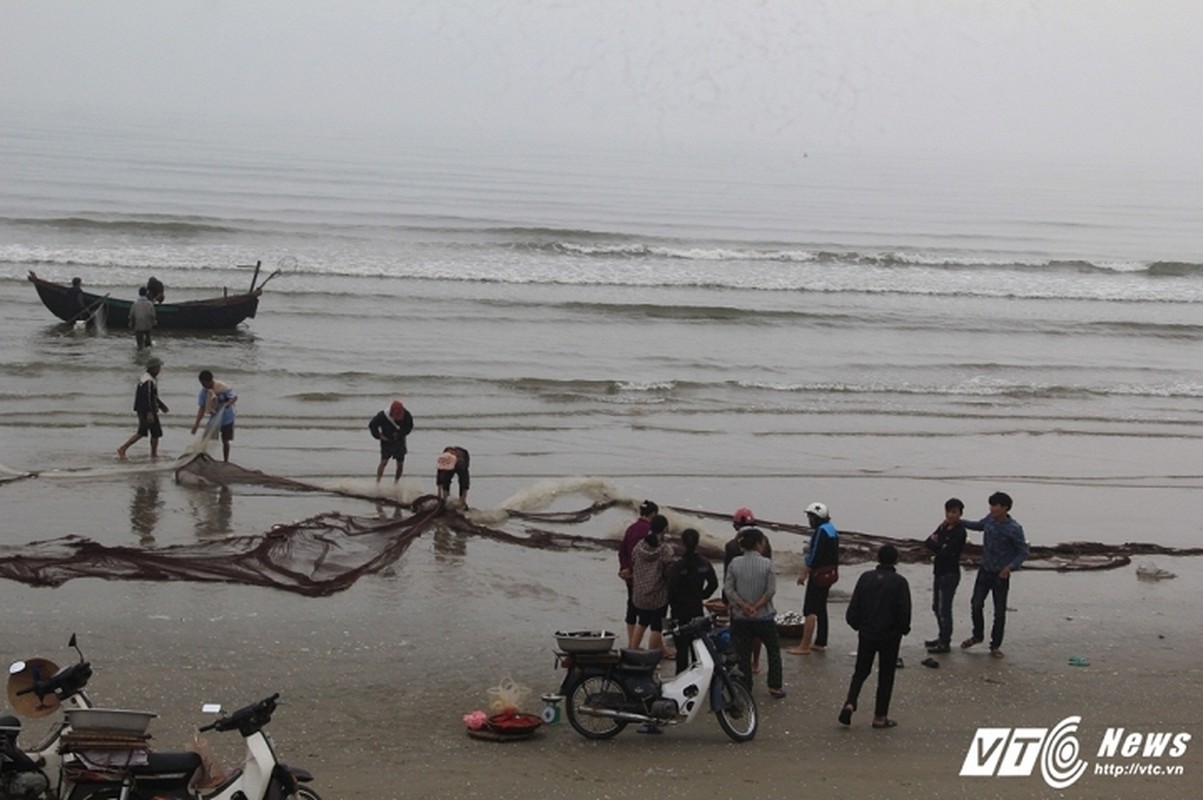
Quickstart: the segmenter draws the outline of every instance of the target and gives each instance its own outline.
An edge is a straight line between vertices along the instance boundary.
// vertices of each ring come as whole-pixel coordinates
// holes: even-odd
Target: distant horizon
[[[58,126],[72,122],[115,132],[125,129],[156,128],[174,132],[183,141],[236,141],[246,147],[274,149],[283,142],[365,144],[385,149],[412,143],[434,148],[475,144],[543,148],[555,143],[559,152],[591,154],[611,148],[628,155],[643,153],[648,158],[695,156],[729,156],[733,151],[761,158],[780,158],[793,162],[814,158],[912,159],[932,163],[999,165],[1011,163],[1036,167],[1090,168],[1104,166],[1123,168],[1184,170],[1196,179],[1203,180],[1203,162],[1181,162],[1177,153],[1149,149],[1128,160],[1087,153],[1064,155],[1001,151],[977,152],[970,148],[942,152],[923,147],[901,148],[858,146],[823,148],[792,147],[778,141],[745,138],[728,141],[651,139],[612,133],[566,137],[561,131],[544,134],[528,129],[481,128],[357,127],[349,122],[326,119],[295,120],[250,113],[213,114],[164,109],[157,116],[142,109],[112,107],[107,102],[66,109],[47,104],[21,102],[9,106],[10,116],[0,122],[0,132],[17,125]]]
[[[695,148],[752,149],[795,154],[854,154],[1081,164],[1168,165],[1199,172],[1203,167],[1198,137],[1203,127],[1203,7],[1186,0],[952,4],[935,0],[765,0],[756,3],[643,0],[566,4],[550,0],[479,0],[450,4],[262,0],[252,4],[121,0],[100,4],[44,0],[5,4],[0,53],[0,105],[6,118],[40,109],[69,117],[90,113],[163,126],[245,128],[248,134],[432,139],[458,137],[480,142],[537,141],[568,149],[619,142],[654,154]]]

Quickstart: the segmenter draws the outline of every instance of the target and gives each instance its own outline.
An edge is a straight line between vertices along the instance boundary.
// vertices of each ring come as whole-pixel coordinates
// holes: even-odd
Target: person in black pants
[[[701,538],[697,529],[689,528],[681,532],[681,541],[686,551],[670,568],[668,574],[668,593],[672,616],[678,626],[704,615],[703,602],[712,595],[718,587],[717,575],[711,562],[696,553]],[[690,661],[690,647],[676,646],[677,660],[677,672],[681,672],[688,668]]]
[[[964,509],[964,503],[955,497],[945,502],[945,519],[924,543],[933,554],[933,590],[932,609],[937,621],[938,631],[936,639],[924,641],[928,653],[941,654],[950,652],[953,628],[953,601],[961,576],[960,561],[967,535],[965,526],[960,522]]]
[[[910,631],[911,615],[911,598],[908,581],[895,571],[899,551],[888,543],[879,549],[877,568],[862,574],[853,592],[846,614],[847,623],[859,633],[857,658],[846,701],[838,716],[840,724],[850,725],[862,686],[872,670],[874,658],[878,658],[878,679],[873,728],[891,728],[896,724],[888,715],[901,639]]]

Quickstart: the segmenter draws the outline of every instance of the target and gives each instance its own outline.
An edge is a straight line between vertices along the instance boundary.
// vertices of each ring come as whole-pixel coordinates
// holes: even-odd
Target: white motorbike
[[[612,738],[631,723],[642,724],[654,729],[693,721],[707,702],[724,732],[735,742],[747,742],[754,738],[758,725],[758,712],[755,700],[742,681],[730,643],[728,629],[715,630],[712,616],[702,616],[669,632],[678,648],[689,647],[692,659],[689,667],[669,680],[661,681],[655,672],[662,657],[660,651],[624,650],[595,653],[557,653],[559,664],[568,670],[560,689],[569,723],[580,735],[593,739]]]
[[[45,659],[15,662],[10,668],[8,699],[16,712],[29,717],[42,717],[62,707],[63,717],[31,752],[15,747],[21,723],[15,716],[0,717],[0,734],[4,755],[0,763],[0,800],[237,800],[321,800],[317,793],[302,784],[313,780],[309,772],[281,764],[266,728],[277,706],[278,693],[240,709],[199,729],[222,731],[236,730],[244,737],[247,750],[244,763],[215,785],[196,785],[196,778],[206,766],[199,752],[157,752],[149,750],[145,730],[153,713],[96,708],[84,690],[92,671],[72,636],[68,645],[79,653],[79,661],[61,670]],[[202,710],[220,714],[220,707],[209,705]]]

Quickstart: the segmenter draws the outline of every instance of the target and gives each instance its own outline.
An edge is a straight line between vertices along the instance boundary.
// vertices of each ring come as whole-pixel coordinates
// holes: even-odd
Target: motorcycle
[[[568,670],[558,693],[565,699],[564,712],[573,729],[588,739],[607,739],[615,736],[632,723],[658,728],[694,721],[707,698],[722,730],[738,744],[754,739],[758,725],[758,708],[739,671],[727,628],[716,630],[713,616],[706,615],[668,631],[678,648],[689,647],[692,658],[688,668],[664,682],[655,673],[662,656],[661,651],[627,650],[599,652],[557,652],[558,664]]]
[[[91,665],[83,658],[74,633],[67,644],[79,654],[79,661],[60,670],[53,662],[41,658],[14,662],[10,665],[7,691],[9,702],[18,714],[32,718],[45,717],[61,707],[65,710],[93,708],[93,704],[84,689],[92,674]],[[50,795],[51,777],[61,773],[62,757],[60,746],[63,735],[71,729],[65,717],[51,727],[45,738],[30,751],[20,750],[17,745],[17,738],[21,730],[21,720],[13,714],[0,717],[3,754],[0,758],[0,800],[22,800],[47,797],[67,797],[56,791]]]
[[[194,777],[205,765],[198,752],[154,752],[146,748],[145,726],[154,714],[96,708],[84,689],[93,672],[72,635],[69,644],[79,655],[79,661],[61,670],[42,658],[11,665],[7,694],[16,712],[33,717],[45,716],[61,706],[65,716],[31,752],[7,748],[0,783],[0,800],[185,800],[321,800],[317,793],[302,784],[313,780],[309,772],[280,763],[266,728],[277,706],[278,693],[221,717],[198,731],[238,731],[246,741],[247,754],[243,764],[215,786],[191,786]],[[0,728],[19,728],[21,723],[3,725],[16,717],[0,717]],[[90,716],[101,718],[105,724],[91,728]],[[203,711],[220,714],[220,706],[210,705]],[[107,729],[114,719],[121,726],[121,731]]]

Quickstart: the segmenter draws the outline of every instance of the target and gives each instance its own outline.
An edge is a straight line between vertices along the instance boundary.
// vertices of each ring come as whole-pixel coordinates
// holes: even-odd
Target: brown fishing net
[[[58,586],[73,578],[92,577],[120,580],[229,582],[275,588],[310,596],[327,596],[347,589],[362,576],[377,573],[395,563],[418,536],[436,524],[455,532],[528,548],[557,551],[617,550],[619,540],[564,533],[543,526],[583,523],[620,504],[616,501],[598,502],[579,510],[564,512],[506,512],[505,520],[520,523],[520,533],[476,522],[428,494],[408,505],[409,516],[385,519],[326,512],[298,522],[278,525],[261,534],[240,535],[194,544],[154,548],[103,545],[84,537],[70,536],[0,550],[0,577],[36,586]],[[1202,555],[1203,548],[1173,548],[1150,544],[1105,545],[1100,543],[1072,542],[1051,547],[1033,546],[1024,568],[1067,571],[1109,569],[1127,565],[1133,555]],[[199,457],[177,470],[177,481],[194,485],[254,485],[290,491],[331,493],[328,489]],[[871,562],[882,543],[895,544],[904,563],[923,563],[931,556],[922,541],[846,531],[840,533],[843,563]],[[761,521],[757,524],[767,532],[810,536],[807,526]],[[672,509],[687,516],[727,520],[729,515],[683,508]],[[975,565],[980,557],[980,546],[966,544],[964,564]],[[698,552],[714,561],[722,557],[721,548],[704,546]],[[332,493],[381,502],[379,498],[337,491]]]

